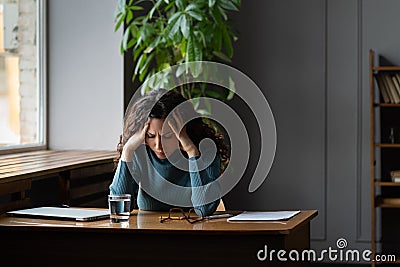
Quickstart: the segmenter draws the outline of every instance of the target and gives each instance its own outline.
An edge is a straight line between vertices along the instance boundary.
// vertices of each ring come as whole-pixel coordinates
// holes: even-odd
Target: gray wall
[[[245,0],[235,21],[240,33],[236,47],[233,65],[252,78],[263,91],[268,100],[275,117],[278,139],[275,161],[266,181],[256,192],[251,194],[247,192],[249,177],[245,177],[226,199],[228,208],[259,209],[318,209],[319,215],[312,223],[312,248],[319,249],[336,248],[336,239],[343,238],[347,239],[349,248],[370,249],[370,188],[369,145],[369,100],[368,55],[370,47],[400,65],[400,38],[399,32],[400,18],[397,12],[400,8],[400,0],[269,0],[265,1]]]
[[[48,59],[49,95],[48,100],[49,110],[48,131],[50,149],[100,149],[115,150],[122,127],[123,107],[123,58],[119,52],[120,33],[114,33],[114,9],[117,1],[103,0],[48,0]]]
[[[319,249],[335,248],[337,238],[347,238],[349,248],[370,249],[370,231],[369,117],[368,50],[373,48],[400,65],[399,0],[244,0],[236,21],[240,31],[240,37],[235,46],[235,56],[233,65],[254,80],[263,91],[275,116],[278,136],[276,158],[268,178],[256,192],[251,194],[246,192],[252,169],[226,198],[228,208],[253,209],[318,209],[319,215],[312,223],[312,248]],[[49,132],[51,148],[97,148],[114,149],[120,131],[123,114],[122,97],[122,59],[118,52],[119,36],[113,32],[113,14],[116,1],[104,0],[49,0]]]

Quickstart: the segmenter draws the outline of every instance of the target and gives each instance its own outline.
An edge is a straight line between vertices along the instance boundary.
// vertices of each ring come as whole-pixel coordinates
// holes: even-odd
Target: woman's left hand
[[[172,119],[168,120],[168,124],[173,132],[180,143],[182,147],[183,150],[187,153],[189,157],[191,157],[199,155],[199,152],[197,148],[192,141],[188,135],[186,131],[186,126],[183,121],[182,117],[178,111],[177,110],[172,112]]]

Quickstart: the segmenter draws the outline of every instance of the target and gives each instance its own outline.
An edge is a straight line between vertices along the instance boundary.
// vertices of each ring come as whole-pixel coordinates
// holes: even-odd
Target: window
[[[0,0],[0,153],[4,153],[23,149],[42,148],[46,147],[45,126],[46,107],[45,58],[45,0]]]

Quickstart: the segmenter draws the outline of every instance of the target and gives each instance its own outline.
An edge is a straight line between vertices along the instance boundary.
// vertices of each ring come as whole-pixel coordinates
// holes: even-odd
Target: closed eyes
[[[173,133],[171,132],[169,133],[167,133],[163,135],[163,138],[170,139],[173,135]],[[155,138],[156,135],[154,134],[150,134],[152,133],[147,132],[147,137],[150,138]]]

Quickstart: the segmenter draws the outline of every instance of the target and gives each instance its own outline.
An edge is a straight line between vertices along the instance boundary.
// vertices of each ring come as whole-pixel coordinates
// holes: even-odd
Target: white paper
[[[301,212],[298,210],[296,211],[254,211],[256,212],[250,211],[245,211],[240,214],[233,217],[228,218],[227,220],[228,222],[233,221],[265,221],[284,220],[288,219]]]

